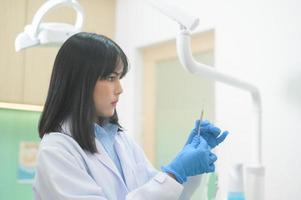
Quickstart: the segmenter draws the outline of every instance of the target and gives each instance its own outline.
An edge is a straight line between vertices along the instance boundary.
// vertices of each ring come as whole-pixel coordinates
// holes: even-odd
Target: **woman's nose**
[[[116,94],[119,95],[123,92],[123,90],[120,80],[118,80],[117,83],[116,90]]]

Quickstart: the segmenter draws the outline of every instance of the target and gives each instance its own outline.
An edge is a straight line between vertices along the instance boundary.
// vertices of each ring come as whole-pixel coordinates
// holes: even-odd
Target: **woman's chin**
[[[108,110],[105,112],[98,112],[98,116],[100,117],[111,118],[113,115],[114,117],[115,111],[115,107],[114,109]]]
[[[114,114],[114,109],[112,112],[108,113],[107,113],[105,117],[108,117],[109,118],[113,116]]]

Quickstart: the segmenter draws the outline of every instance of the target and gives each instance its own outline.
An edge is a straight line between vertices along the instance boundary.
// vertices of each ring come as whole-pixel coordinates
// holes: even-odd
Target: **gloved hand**
[[[200,123],[201,123],[201,127],[200,134],[207,142],[209,146],[213,149],[214,148],[222,142],[223,142],[229,133],[228,131],[224,131],[222,134],[220,129],[212,124],[207,120],[201,121],[199,119],[195,121],[195,125],[194,129],[191,132],[185,145],[191,143],[191,142],[196,134],[197,136]]]
[[[187,182],[187,176],[193,176],[198,175],[204,173],[215,172],[215,167],[214,163],[217,159],[216,155],[210,152],[210,149],[206,141],[200,136],[196,135],[189,144],[185,145],[181,152],[176,156],[176,158],[167,165],[161,167],[161,170],[166,173],[170,173],[174,175],[179,183]]]

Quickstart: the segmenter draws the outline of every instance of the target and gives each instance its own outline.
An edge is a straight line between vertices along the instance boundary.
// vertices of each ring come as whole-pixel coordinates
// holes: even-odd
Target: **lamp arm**
[[[199,22],[199,18],[192,16],[188,14],[181,9],[165,1],[159,0],[146,0],[150,5],[174,21],[175,21],[182,27],[184,27],[190,30],[193,30],[198,26]]]
[[[239,79],[228,74],[220,72],[212,67],[199,62],[195,61],[192,55],[191,49],[190,32],[186,29],[182,29],[179,33],[177,37],[177,51],[179,59],[181,63],[185,70],[191,73],[199,75],[209,79],[221,82],[225,84],[245,90],[249,91],[251,94],[256,118],[255,123],[256,129],[256,133],[253,139],[254,150],[253,157],[253,165],[261,165],[262,161],[262,150],[261,148],[262,144],[261,137],[262,139],[261,126],[261,114],[262,109],[261,100],[261,96],[258,88],[255,86],[245,81]]]

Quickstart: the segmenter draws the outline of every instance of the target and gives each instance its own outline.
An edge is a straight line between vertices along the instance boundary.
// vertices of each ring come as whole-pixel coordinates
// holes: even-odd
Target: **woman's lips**
[[[119,101],[114,101],[116,102],[112,102],[111,104],[116,107],[116,106],[118,102]]]

